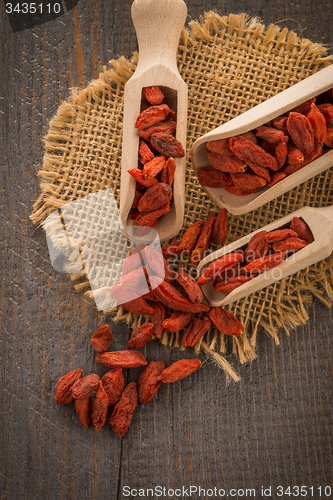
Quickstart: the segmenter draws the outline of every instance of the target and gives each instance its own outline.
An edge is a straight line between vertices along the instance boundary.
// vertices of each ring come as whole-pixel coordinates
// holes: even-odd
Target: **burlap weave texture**
[[[203,219],[211,212],[217,213],[218,209],[203,191],[193,173],[189,159],[190,148],[198,137],[330,64],[332,60],[323,46],[300,38],[294,33],[273,25],[266,28],[256,19],[250,19],[245,14],[222,16],[210,11],[200,22],[190,22],[190,30],[183,30],[179,45],[178,56],[179,72],[189,88],[187,147],[186,202],[183,231],[197,219]],[[112,188],[119,203],[120,169],[124,85],[134,72],[138,54],[134,54],[131,61],[124,58],[111,62],[98,79],[90,83],[85,89],[73,91],[69,99],[61,105],[51,122],[45,141],[45,152],[40,177],[41,194],[34,205],[34,212],[31,217],[35,223],[42,223],[56,209],[89,194]],[[306,305],[314,295],[329,306],[333,299],[332,286],[332,257],[233,304],[230,309],[245,324],[246,332],[239,338],[227,339],[213,330],[208,333],[203,341],[195,347],[196,352],[202,349],[209,354],[237,381],[237,376],[224,356],[232,352],[243,362],[254,359],[258,327],[272,335],[278,344],[278,329],[288,330],[307,320]],[[321,207],[331,204],[333,189],[332,168],[260,208],[243,216],[229,216],[229,235],[226,244],[306,205]],[[121,307],[112,313],[115,320],[125,320],[133,327],[145,319],[134,317]],[[72,274],[77,290],[86,290],[89,285],[83,273]],[[166,335],[161,340],[171,346],[180,347],[181,334]],[[101,238],[99,252],[108,258],[110,244]],[[104,221],[99,221],[103,230]]]

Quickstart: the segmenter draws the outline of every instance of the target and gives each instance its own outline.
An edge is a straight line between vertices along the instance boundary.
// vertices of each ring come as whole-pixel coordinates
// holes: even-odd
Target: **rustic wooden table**
[[[43,156],[43,139],[50,119],[73,86],[84,87],[110,59],[123,55],[130,57],[137,46],[130,15],[131,1],[80,0],[76,7],[54,20],[33,28],[13,33],[5,10],[6,1],[0,3],[1,76],[0,109],[1,135],[1,263],[2,275],[0,301],[1,335],[1,476],[0,499],[17,500],[161,498],[213,498],[302,498],[319,500],[333,497],[332,452],[332,319],[330,310],[316,299],[308,309],[309,321],[288,336],[282,332],[279,346],[264,334],[260,336],[257,360],[250,365],[236,367],[242,381],[226,386],[224,374],[206,360],[202,369],[181,383],[163,386],[151,404],[138,407],[129,431],[121,440],[107,427],[99,432],[81,427],[73,407],[58,407],[54,401],[54,387],[61,373],[80,366],[86,374],[96,370],[95,357],[90,346],[90,337],[100,318],[93,304],[75,292],[68,276],[55,271],[49,262],[45,234],[28,219],[40,187],[36,174]],[[266,25],[273,22],[293,30],[314,42],[326,44],[332,53],[332,33],[333,5],[331,0],[313,1],[187,0],[188,20],[196,19],[207,10],[215,9],[224,14],[244,12],[261,18]],[[168,350],[156,342],[149,349],[151,359],[163,359],[168,365],[179,357],[179,352]],[[114,349],[124,348],[129,334],[126,326],[116,325],[114,329]],[[140,371],[134,370],[127,374],[127,381],[136,380]]]

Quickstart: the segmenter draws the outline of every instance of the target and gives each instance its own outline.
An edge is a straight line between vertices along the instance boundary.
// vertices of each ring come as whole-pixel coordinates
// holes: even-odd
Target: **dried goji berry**
[[[248,276],[243,275],[239,276],[236,276],[232,278],[227,280],[223,280],[222,278],[218,277],[214,283],[214,288],[217,292],[222,293],[226,293],[226,294],[230,293],[237,288],[247,282],[251,280],[253,277],[252,275]]]
[[[150,141],[153,147],[159,152],[167,157],[180,158],[184,157],[185,153],[184,149],[182,145],[173,135],[160,132],[151,135]]]
[[[140,140],[139,143],[139,158],[140,162],[144,165],[154,159],[154,154],[150,149],[148,145],[142,140]]]
[[[231,150],[230,151],[229,140],[227,139],[219,139],[221,140],[216,140],[207,142],[206,144],[206,148],[208,151],[223,155],[233,156],[233,154]]]
[[[72,392],[75,399],[85,398],[91,395],[96,389],[99,383],[100,379],[98,375],[93,373],[82,378],[73,384],[72,388]]]
[[[279,265],[284,259],[287,252],[280,252],[271,254],[265,256],[254,260],[247,264],[243,269],[248,273],[255,274],[259,274],[263,272]]]
[[[182,359],[172,364],[168,367],[164,369],[158,379],[164,383],[170,383],[177,382],[183,379],[198,369],[201,365],[201,361],[198,359]]]
[[[208,216],[203,226],[202,230],[198,239],[195,247],[191,255],[191,264],[198,265],[200,261],[204,258],[204,255],[210,243],[212,230],[215,218],[215,215],[211,213]]]
[[[191,322],[192,318],[192,313],[180,312],[174,312],[169,318],[165,319],[163,323],[163,327],[169,332],[171,333],[175,333],[179,331],[189,324]]]
[[[112,343],[113,338],[112,333],[109,327],[110,326],[106,324],[98,328],[96,332],[93,335],[91,339],[91,344],[96,353],[100,353],[104,352],[108,350]]]
[[[214,326],[225,335],[231,335],[237,336],[242,334],[244,330],[244,327],[238,319],[229,311],[220,307],[212,307],[209,312],[208,315]]]
[[[165,368],[165,364],[162,360],[150,362],[141,375],[138,382],[138,391],[139,403],[146,404],[152,400],[161,384],[161,381],[158,380],[158,378],[161,374]]]
[[[287,228],[285,229],[279,229],[273,230],[267,233],[266,235],[266,239],[268,243],[273,243],[284,240],[285,238],[298,236],[296,232],[291,229]]]
[[[158,183],[158,180],[154,177],[146,177],[143,172],[144,171],[137,168],[133,168],[128,170],[128,172],[136,181],[144,186],[149,187],[153,186],[153,185]]]
[[[227,210],[223,208],[216,217],[212,227],[211,240],[216,244],[221,245],[226,241],[228,232],[228,215]]]
[[[201,318],[197,318],[192,321],[187,328],[183,337],[182,342],[183,347],[189,346],[187,347],[193,347],[205,334],[211,326],[211,321],[206,315]]]
[[[169,134],[173,135],[176,131],[176,122],[174,121],[169,120],[167,121],[163,121],[157,124],[139,132],[139,137],[140,137],[148,141],[150,141],[151,135],[155,133],[160,133],[160,132]]]
[[[277,172],[273,172],[272,175],[271,181],[266,184],[268,185],[266,186],[271,187],[278,183],[278,182],[286,177],[286,175],[284,172],[278,171]]]
[[[72,392],[72,388],[73,384],[77,382],[78,380],[82,378],[82,371],[80,368],[74,371],[71,371],[61,377],[58,382],[55,389],[55,399],[56,403],[61,405],[70,403],[74,400],[74,396]]]
[[[284,142],[280,142],[282,143],[277,144],[275,148],[275,157],[277,161],[279,169],[280,168],[286,163],[288,151],[287,144]]]
[[[281,130],[274,128],[276,127],[259,126],[256,132],[256,136],[269,142],[273,144],[277,144],[281,142],[287,142],[288,140],[288,136],[286,136]]]
[[[153,313],[150,317],[150,321],[154,326],[154,330],[153,332],[156,337],[156,338],[160,339],[162,337],[164,330],[163,322],[164,322],[166,315],[165,309],[163,305],[157,302],[152,304],[151,305],[151,306],[154,312]]]
[[[208,152],[207,156],[210,163],[213,167],[222,172],[227,173],[243,173],[247,168],[246,163],[238,158],[234,154],[233,156],[221,155],[212,152]]]
[[[152,338],[154,330],[154,325],[151,323],[146,323],[139,326],[132,331],[131,337],[128,343],[128,347],[132,349],[139,349],[145,346]]]
[[[179,242],[176,241],[171,243],[165,247],[161,248],[162,253],[164,258],[166,259],[174,257],[180,253],[178,250],[179,246]]]
[[[192,303],[198,303],[202,302],[203,298],[203,294],[199,286],[195,280],[186,272],[184,268],[179,268],[177,275],[177,281],[183,288],[187,294]]]
[[[169,212],[171,207],[170,206],[170,202],[166,203],[156,210],[151,211],[147,212],[141,212],[135,220],[135,226],[148,226],[161,216]]]
[[[130,382],[126,387],[123,392],[120,400],[115,406],[112,414],[110,418],[109,423],[111,427],[117,435],[118,437],[122,437],[126,433],[131,422],[133,413],[137,405],[138,401],[138,390],[136,382]]]
[[[97,388],[94,400],[92,406],[91,420],[93,424],[96,431],[100,430],[104,425],[106,420],[108,405],[108,397],[106,392],[103,387],[103,386],[100,380]]]
[[[250,162],[263,167],[269,168],[275,171],[278,169],[278,165],[275,157],[274,157],[265,151],[259,146],[251,141],[243,137],[239,136],[236,136],[229,139],[230,147],[236,156],[246,164]]]
[[[260,231],[253,235],[248,244],[245,250],[244,255],[246,262],[250,262],[261,257],[263,257],[268,254],[269,250],[269,246],[266,239],[267,231],[263,230],[265,231]]]
[[[137,296],[137,294],[131,290],[121,287],[114,285],[111,289],[112,294],[115,300],[125,308],[129,312],[136,314],[152,314],[153,310],[145,301],[142,297]]]
[[[306,116],[300,113],[296,112],[290,112],[288,118],[287,124],[288,132],[295,145],[300,149],[306,154],[309,154],[314,148],[314,136],[311,125],[309,121]]]
[[[197,176],[199,181],[202,186],[213,188],[217,188],[222,187],[226,185],[231,185],[232,181],[229,174],[221,171],[213,167],[201,167],[197,172]]]
[[[165,164],[165,156],[157,156],[143,166],[143,174],[146,179],[155,178],[157,175],[163,168]]]
[[[105,373],[101,379],[101,382],[106,393],[108,397],[108,406],[114,406],[119,400],[124,389],[125,383],[124,377],[122,371],[122,369],[118,367],[119,368],[112,369]]]
[[[161,182],[149,188],[142,196],[139,201],[138,206],[138,211],[142,212],[149,211],[153,211],[158,209],[166,203],[171,201],[173,193],[172,192],[172,188],[167,184]]]
[[[89,395],[88,397],[77,399],[75,399],[75,408],[78,415],[83,426],[83,427],[87,428],[90,426],[91,422],[92,405],[91,400],[91,396]]]
[[[307,113],[307,118],[309,121],[313,131],[315,143],[324,143],[325,138],[327,130],[326,121],[324,116],[319,110],[313,102],[311,108],[308,114]]]
[[[161,172],[161,182],[166,184],[170,186],[171,187],[173,183],[176,169],[176,164],[174,158],[170,157],[166,162]]]
[[[144,96],[150,104],[155,105],[161,104],[164,99],[164,95],[159,86],[149,86],[149,87],[145,87],[143,90],[143,94]]]
[[[301,249],[308,245],[308,242],[297,237],[289,237],[281,241],[274,243],[273,246],[274,251],[278,252],[289,251],[296,251]]]
[[[249,190],[255,189],[263,187],[266,183],[265,179],[254,174],[248,173],[244,173],[242,174],[230,174],[232,179],[233,183],[234,186],[242,189]]]
[[[327,128],[332,128],[333,126],[333,105],[330,103],[319,104],[318,107],[319,111],[322,113],[325,119]]]
[[[304,240],[310,243],[314,241],[314,238],[311,230],[307,223],[303,220],[297,217],[293,217],[293,218],[290,224],[290,229],[291,229],[296,232],[299,238]]]
[[[141,132],[141,130],[146,129],[164,120],[168,115],[172,113],[172,110],[165,104],[158,105],[152,106],[145,110],[140,113],[136,120],[135,124],[135,128],[138,128]]]
[[[145,365],[148,363],[141,352],[134,350],[124,350],[122,351],[118,351],[103,353],[96,357],[96,362],[110,368],[117,368],[117,367],[125,369],[128,368],[133,368]]]

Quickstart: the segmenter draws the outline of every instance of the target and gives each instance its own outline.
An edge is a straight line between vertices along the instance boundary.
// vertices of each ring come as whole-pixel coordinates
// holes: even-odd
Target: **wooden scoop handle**
[[[134,0],[131,10],[133,23],[136,31],[139,48],[139,58],[137,71],[142,72],[150,67],[161,64],[177,71],[176,55],[178,46],[179,39],[187,14],[187,7],[183,0]]]

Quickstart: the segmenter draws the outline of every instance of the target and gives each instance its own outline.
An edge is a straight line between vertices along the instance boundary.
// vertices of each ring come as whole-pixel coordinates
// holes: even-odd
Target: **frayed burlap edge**
[[[261,329],[274,338],[275,343],[279,344],[278,332],[284,329],[289,336],[290,330],[308,321],[308,315],[306,309],[315,297],[329,307],[333,302],[332,286],[333,282],[332,270],[333,258],[331,257],[325,261],[309,268],[306,273],[298,273],[298,286],[289,293],[281,287],[275,301],[275,311],[269,310],[265,318],[259,317],[253,322],[242,306],[242,301],[233,304],[233,311],[239,318],[244,320],[245,332],[239,337],[227,338],[216,330],[210,331],[206,336],[205,341],[201,340],[194,348],[195,353],[202,352],[207,355],[225,371],[228,379],[239,380],[240,378],[226,358],[236,354],[242,363],[254,360],[257,356],[255,351],[258,330]],[[59,149],[59,145],[66,137],[66,126],[70,127],[77,118],[77,107],[84,103],[88,95],[97,101],[100,93],[118,84],[124,85],[132,75],[136,67],[138,54],[134,53],[130,61],[124,57],[110,61],[111,69],[105,67],[98,80],[92,81],[84,90],[72,89],[69,99],[62,103],[50,124],[49,131],[45,138],[45,152],[42,169],[37,173],[41,179],[40,186],[42,192],[33,206],[34,212],[31,216],[33,222],[42,226],[47,216],[64,204],[59,198],[53,184],[59,174],[56,168],[57,158],[52,153],[52,148]],[[196,39],[207,41],[213,40],[215,34],[220,34],[224,31],[230,33],[234,31],[241,35],[245,32],[248,39],[266,45],[273,43],[290,50],[297,41],[300,45],[300,57],[304,54],[316,60],[317,65],[323,67],[331,63],[332,59],[323,46],[306,39],[299,40],[296,34],[272,24],[266,28],[257,18],[249,18],[246,14],[221,16],[215,12],[209,12],[199,21],[189,22],[190,31],[183,29],[179,45],[186,47]],[[130,314],[121,307],[117,307],[103,313],[110,314],[114,322],[125,321],[131,328],[142,323],[146,318]],[[72,274],[71,278],[75,283],[75,289],[90,295],[89,283],[83,274]],[[181,348],[181,333],[170,335],[165,332],[161,340],[164,345],[175,348]],[[316,272],[312,273],[313,268]]]

